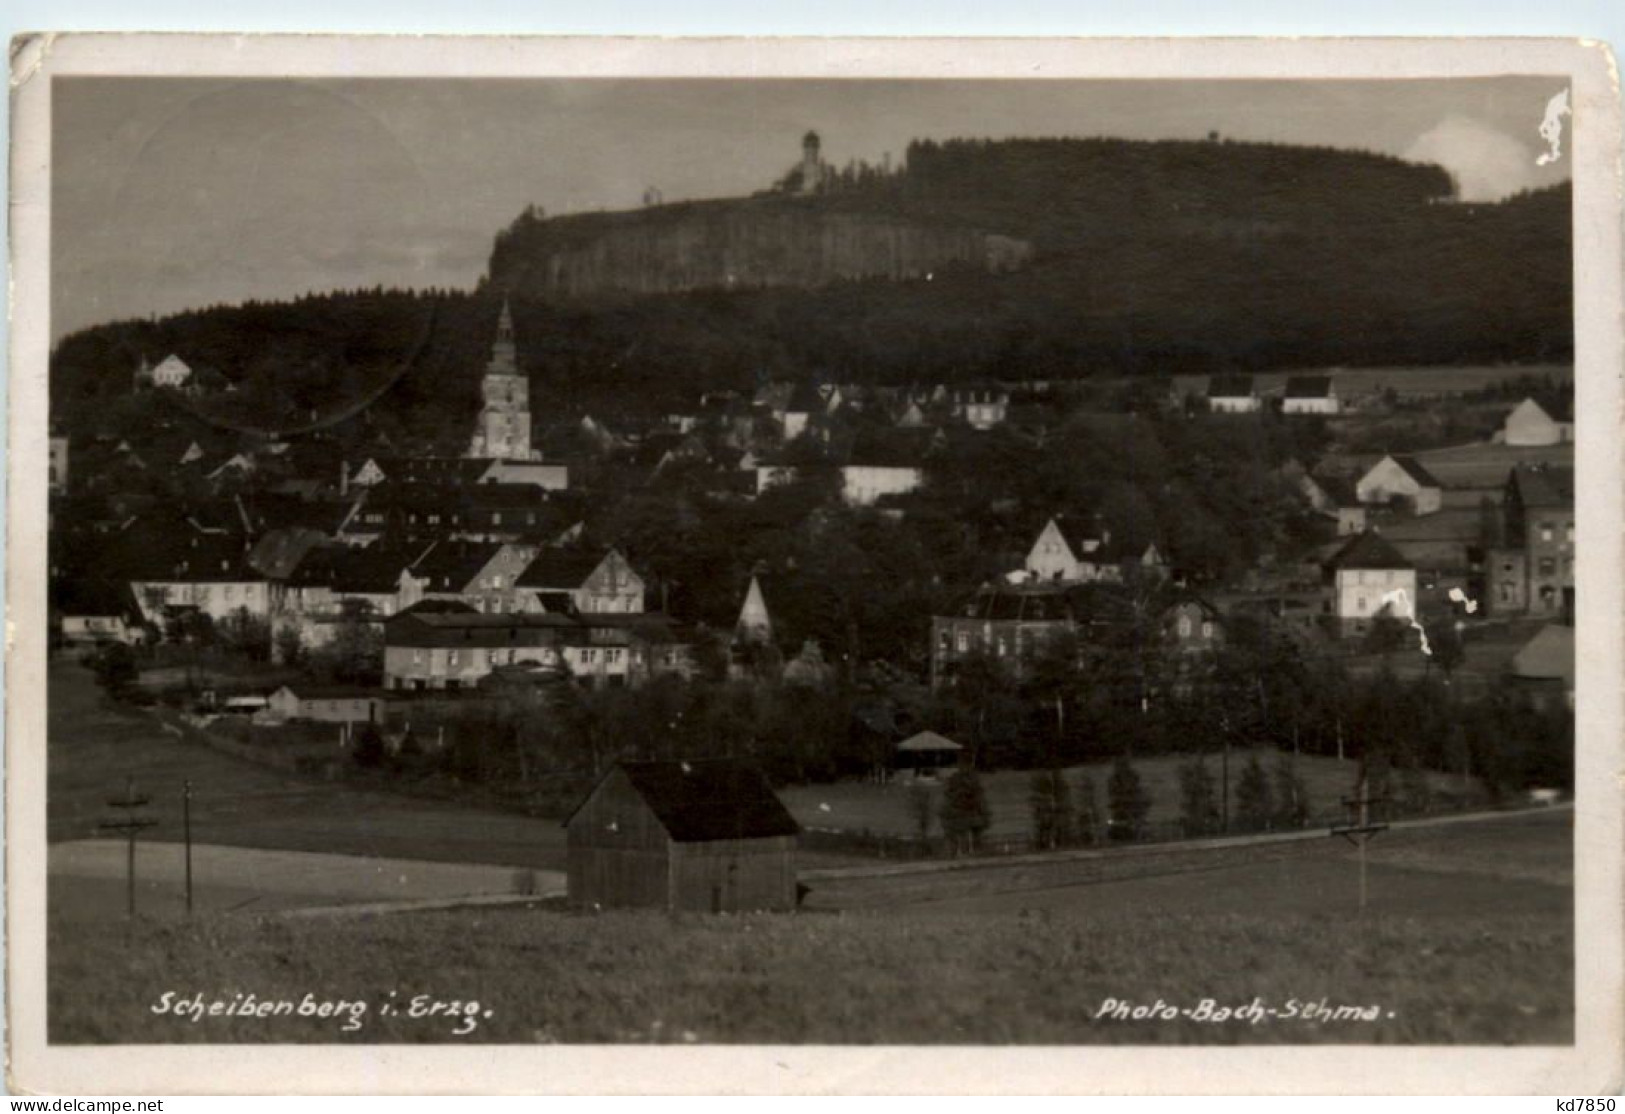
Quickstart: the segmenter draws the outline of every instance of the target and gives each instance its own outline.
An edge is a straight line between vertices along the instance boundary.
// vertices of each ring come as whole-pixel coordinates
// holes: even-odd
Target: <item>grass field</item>
[[[1521,447],[1490,443],[1482,443],[1418,452],[1416,458],[1448,489],[1501,489],[1510,470],[1516,465],[1545,463],[1570,468],[1575,460],[1573,443],[1550,446]]]
[[[916,831],[908,807],[908,780],[897,780],[885,785],[855,782],[789,787],[779,795],[805,828],[911,837]],[[1021,838],[1031,831],[1031,812],[1028,800],[1031,772],[998,771],[982,775],[991,817],[990,838]],[[1306,788],[1312,813],[1335,811],[1340,800],[1352,791],[1357,771],[1356,761],[1305,755],[1298,758],[1298,769]],[[1144,758],[1134,762],[1153,804],[1148,820],[1153,824],[1178,822],[1180,813],[1179,767],[1188,759],[1178,756]],[[1111,763],[1104,761],[1069,768],[1066,773],[1075,789],[1080,774],[1087,772],[1094,782],[1097,808],[1104,810]],[[1235,789],[1251,751],[1236,749],[1229,756],[1233,808]],[[1460,778],[1436,773],[1429,776],[1437,789],[1459,794],[1463,787]],[[1266,773],[1273,777],[1278,751],[1256,751]],[[1217,753],[1206,759],[1218,794],[1221,766]],[[940,783],[932,790],[941,797]]]
[[[1362,918],[1354,911],[1350,852],[1328,839],[1283,856],[1188,851],[1140,863],[1138,875],[1103,879],[1076,865],[1000,878],[1001,866],[856,880],[839,908],[788,915],[713,917],[633,913],[571,914],[554,905],[311,920],[241,915],[137,924],[51,925],[49,1036],[58,1042],[391,1042],[1146,1043],[1163,1042],[1558,1043],[1572,1040],[1572,891],[1566,884],[1570,837],[1566,812],[1488,823],[1389,832],[1373,847],[1372,909]],[[204,1018],[198,1022],[150,1012],[166,991],[231,1002],[238,993],[299,1002],[306,994],[367,1004],[353,1033],[336,1018]],[[1291,1002],[1360,1007],[1372,1017],[1207,1024],[1189,1017],[1135,1022],[1100,1016],[1108,998],[1149,1005],[1158,999],[1191,1009],[1205,1000],[1287,1010]],[[401,1004],[416,996],[478,1004],[473,1031],[458,1037],[448,1017],[407,1017]]]
[[[550,869],[563,868],[563,833],[557,821],[486,811],[293,777],[213,751],[168,733],[148,714],[106,704],[88,672],[65,658],[52,663],[48,678],[48,839],[53,842],[97,837],[97,824],[110,818],[106,800],[122,793],[126,776],[135,777],[138,791],[153,797],[148,813],[160,821],[141,838],[172,842],[182,837],[181,792],[185,779],[193,782],[192,834],[201,843],[451,862],[473,862]]]

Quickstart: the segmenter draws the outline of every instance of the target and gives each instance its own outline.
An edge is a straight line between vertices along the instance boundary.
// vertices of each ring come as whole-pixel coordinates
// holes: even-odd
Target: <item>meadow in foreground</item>
[[[224,915],[196,921],[137,924],[128,940],[122,923],[52,927],[48,1032],[53,1042],[427,1042],[1106,1043],[1205,1042],[1563,1043],[1572,1040],[1572,930],[1561,918],[1527,913],[1452,921],[1373,914],[1361,926],[1345,916],[1161,915],[1117,908],[1086,917],[1045,910],[987,914],[900,915],[871,912],[676,918],[650,913],[575,914],[542,906],[371,917],[287,918]],[[1190,1019],[1110,1020],[1100,1014],[1109,999],[1199,1009],[1204,998],[1223,1006],[1358,1008],[1372,1020],[1285,1018],[1212,1024]],[[279,1002],[344,1002],[348,1011],[327,1016],[191,1016],[193,999],[208,1003]],[[411,1003],[419,996],[444,1010],[412,1018]]]

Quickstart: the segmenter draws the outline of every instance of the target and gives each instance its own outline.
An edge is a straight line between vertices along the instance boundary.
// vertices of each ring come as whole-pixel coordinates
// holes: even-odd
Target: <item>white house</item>
[[[645,611],[645,581],[618,551],[612,548],[604,551],[555,549],[541,549],[523,570],[514,584],[520,607],[530,613],[555,612],[561,603],[581,614],[639,614]]]
[[[182,571],[171,575],[131,581],[131,587],[144,618],[149,622],[162,623],[165,608],[194,608],[217,622],[244,611],[253,618],[268,620],[270,616],[270,585],[261,576],[241,566],[228,567],[219,570],[205,569]]]
[[[350,477],[348,481],[350,485],[360,487],[371,487],[383,482],[387,476],[378,462],[375,458],[368,458],[361,463]]]
[[[1404,622],[1414,618],[1417,601],[1417,575],[1415,567],[1378,533],[1369,529],[1350,540],[1330,558],[1326,565],[1331,581],[1331,611],[1348,633],[1362,633],[1375,617],[1385,613]]]
[[[1520,447],[1547,446],[1572,442],[1574,438],[1574,425],[1571,414],[1561,411],[1555,414],[1531,397],[1527,397],[1508,414],[1498,439],[1507,445]]]
[[[1340,405],[1331,376],[1291,376],[1286,382],[1282,404],[1282,414],[1311,414],[1334,415],[1339,412]]]
[[[1357,498],[1363,504],[1387,505],[1398,499],[1407,502],[1417,516],[1438,512],[1442,504],[1442,485],[1413,457],[1402,455],[1387,455],[1372,466],[1356,483]]]
[[[756,493],[761,494],[773,488],[796,482],[799,474],[798,469],[792,465],[767,463],[759,463],[754,467],[756,482]]]
[[[975,429],[986,430],[1003,423],[1007,417],[1009,401],[1009,392],[998,386],[975,386],[954,389],[951,393],[952,413]]]
[[[127,585],[104,580],[79,578],[51,584],[51,607],[60,617],[62,640],[68,646],[92,646],[110,642],[132,645],[142,641],[143,633],[137,620],[138,611]]]
[[[178,389],[184,387],[192,375],[192,369],[177,356],[170,354],[149,373],[154,386]]]
[[[1166,562],[1153,542],[1138,548],[1120,538],[1114,542],[1110,529],[1101,529],[1097,534],[1084,534],[1069,540],[1061,519],[1051,517],[1041,531],[1024,563],[1023,572],[1032,580],[1068,583],[1102,581],[1121,583],[1125,578],[1125,570],[1132,570],[1132,575],[1161,577],[1167,573]]]
[[[841,467],[843,501],[850,506],[873,506],[882,496],[909,493],[919,489],[923,481],[922,469],[916,466],[879,464],[849,464]]]
[[[1216,375],[1209,378],[1208,401],[1210,411],[1216,413],[1254,413],[1261,409],[1262,401],[1254,386],[1253,376],[1248,375]]]
[[[757,577],[753,574],[735,628],[735,640],[742,643],[767,644],[773,642],[773,624]]]
[[[267,698],[266,705],[275,720],[337,723],[380,723],[384,718],[384,698],[379,691],[351,687],[311,686],[302,684],[295,686],[284,685]]]
[[[1056,518],[1051,517],[1043,528],[1026,558],[1024,567],[1034,578],[1047,581],[1071,582],[1081,579],[1080,563]]]
[[[563,491],[569,488],[569,470],[566,464],[532,460],[500,459],[492,460],[479,479],[479,483],[527,484],[549,491]]]

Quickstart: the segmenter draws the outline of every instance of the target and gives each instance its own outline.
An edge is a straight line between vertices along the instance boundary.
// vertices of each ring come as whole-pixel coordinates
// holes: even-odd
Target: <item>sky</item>
[[[1512,77],[1421,81],[1175,81],[501,80],[497,79],[343,80],[56,78],[53,88],[52,339],[92,324],[216,304],[370,285],[472,287],[483,274],[494,234],[531,203],[550,214],[637,207],[649,186],[671,201],[745,195],[768,186],[796,161],[803,132],[819,130],[828,162],[899,160],[911,139],[1030,136],[1201,138],[1214,131],[1234,139],[1352,147],[1440,164],[1453,173],[1464,200],[1492,200],[1568,178],[1568,156],[1539,167],[1546,144],[1538,132],[1549,99],[1566,86],[1562,77]]]

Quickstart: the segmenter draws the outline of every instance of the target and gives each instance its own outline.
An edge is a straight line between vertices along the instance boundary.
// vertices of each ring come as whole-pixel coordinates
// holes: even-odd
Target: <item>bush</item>
[[[990,817],[984,788],[973,768],[965,767],[954,772],[945,786],[939,818],[943,832],[955,851],[974,849],[982,834],[990,826]]]
[[[383,737],[376,725],[369,723],[360,726],[352,735],[351,750],[352,761],[359,767],[366,769],[375,769],[384,765],[387,758],[387,751]]]
[[[1075,830],[1077,841],[1085,845],[1092,845],[1097,841],[1100,824],[1100,812],[1095,785],[1092,777],[1084,772],[1078,779]]]
[[[1150,798],[1137,771],[1126,756],[1116,759],[1107,786],[1110,839],[1122,841],[1131,841],[1141,836],[1151,805]]]
[[[1213,778],[1201,756],[1181,766],[1179,773],[1181,792],[1181,822],[1184,835],[1188,838],[1205,836],[1220,830],[1220,811],[1216,804]]]
[[[99,685],[114,699],[122,699],[128,695],[139,675],[134,654],[129,647],[121,643],[113,642],[102,647],[95,657],[92,667]]]
[[[1242,831],[1260,831],[1271,827],[1275,813],[1269,781],[1257,756],[1252,755],[1240,777],[1237,789],[1237,822]]]
[[[1030,781],[1029,800],[1032,816],[1034,848],[1045,849],[1066,846],[1073,842],[1073,817],[1069,788],[1061,770],[1034,771]]]
[[[1275,808],[1274,821],[1277,828],[1302,829],[1307,823],[1312,810],[1306,788],[1291,759],[1283,754],[1278,759],[1275,772],[1274,804]]]
[[[922,841],[929,840],[933,817],[935,800],[930,787],[922,783],[916,782],[908,786],[905,797],[905,804],[916,835]]]

